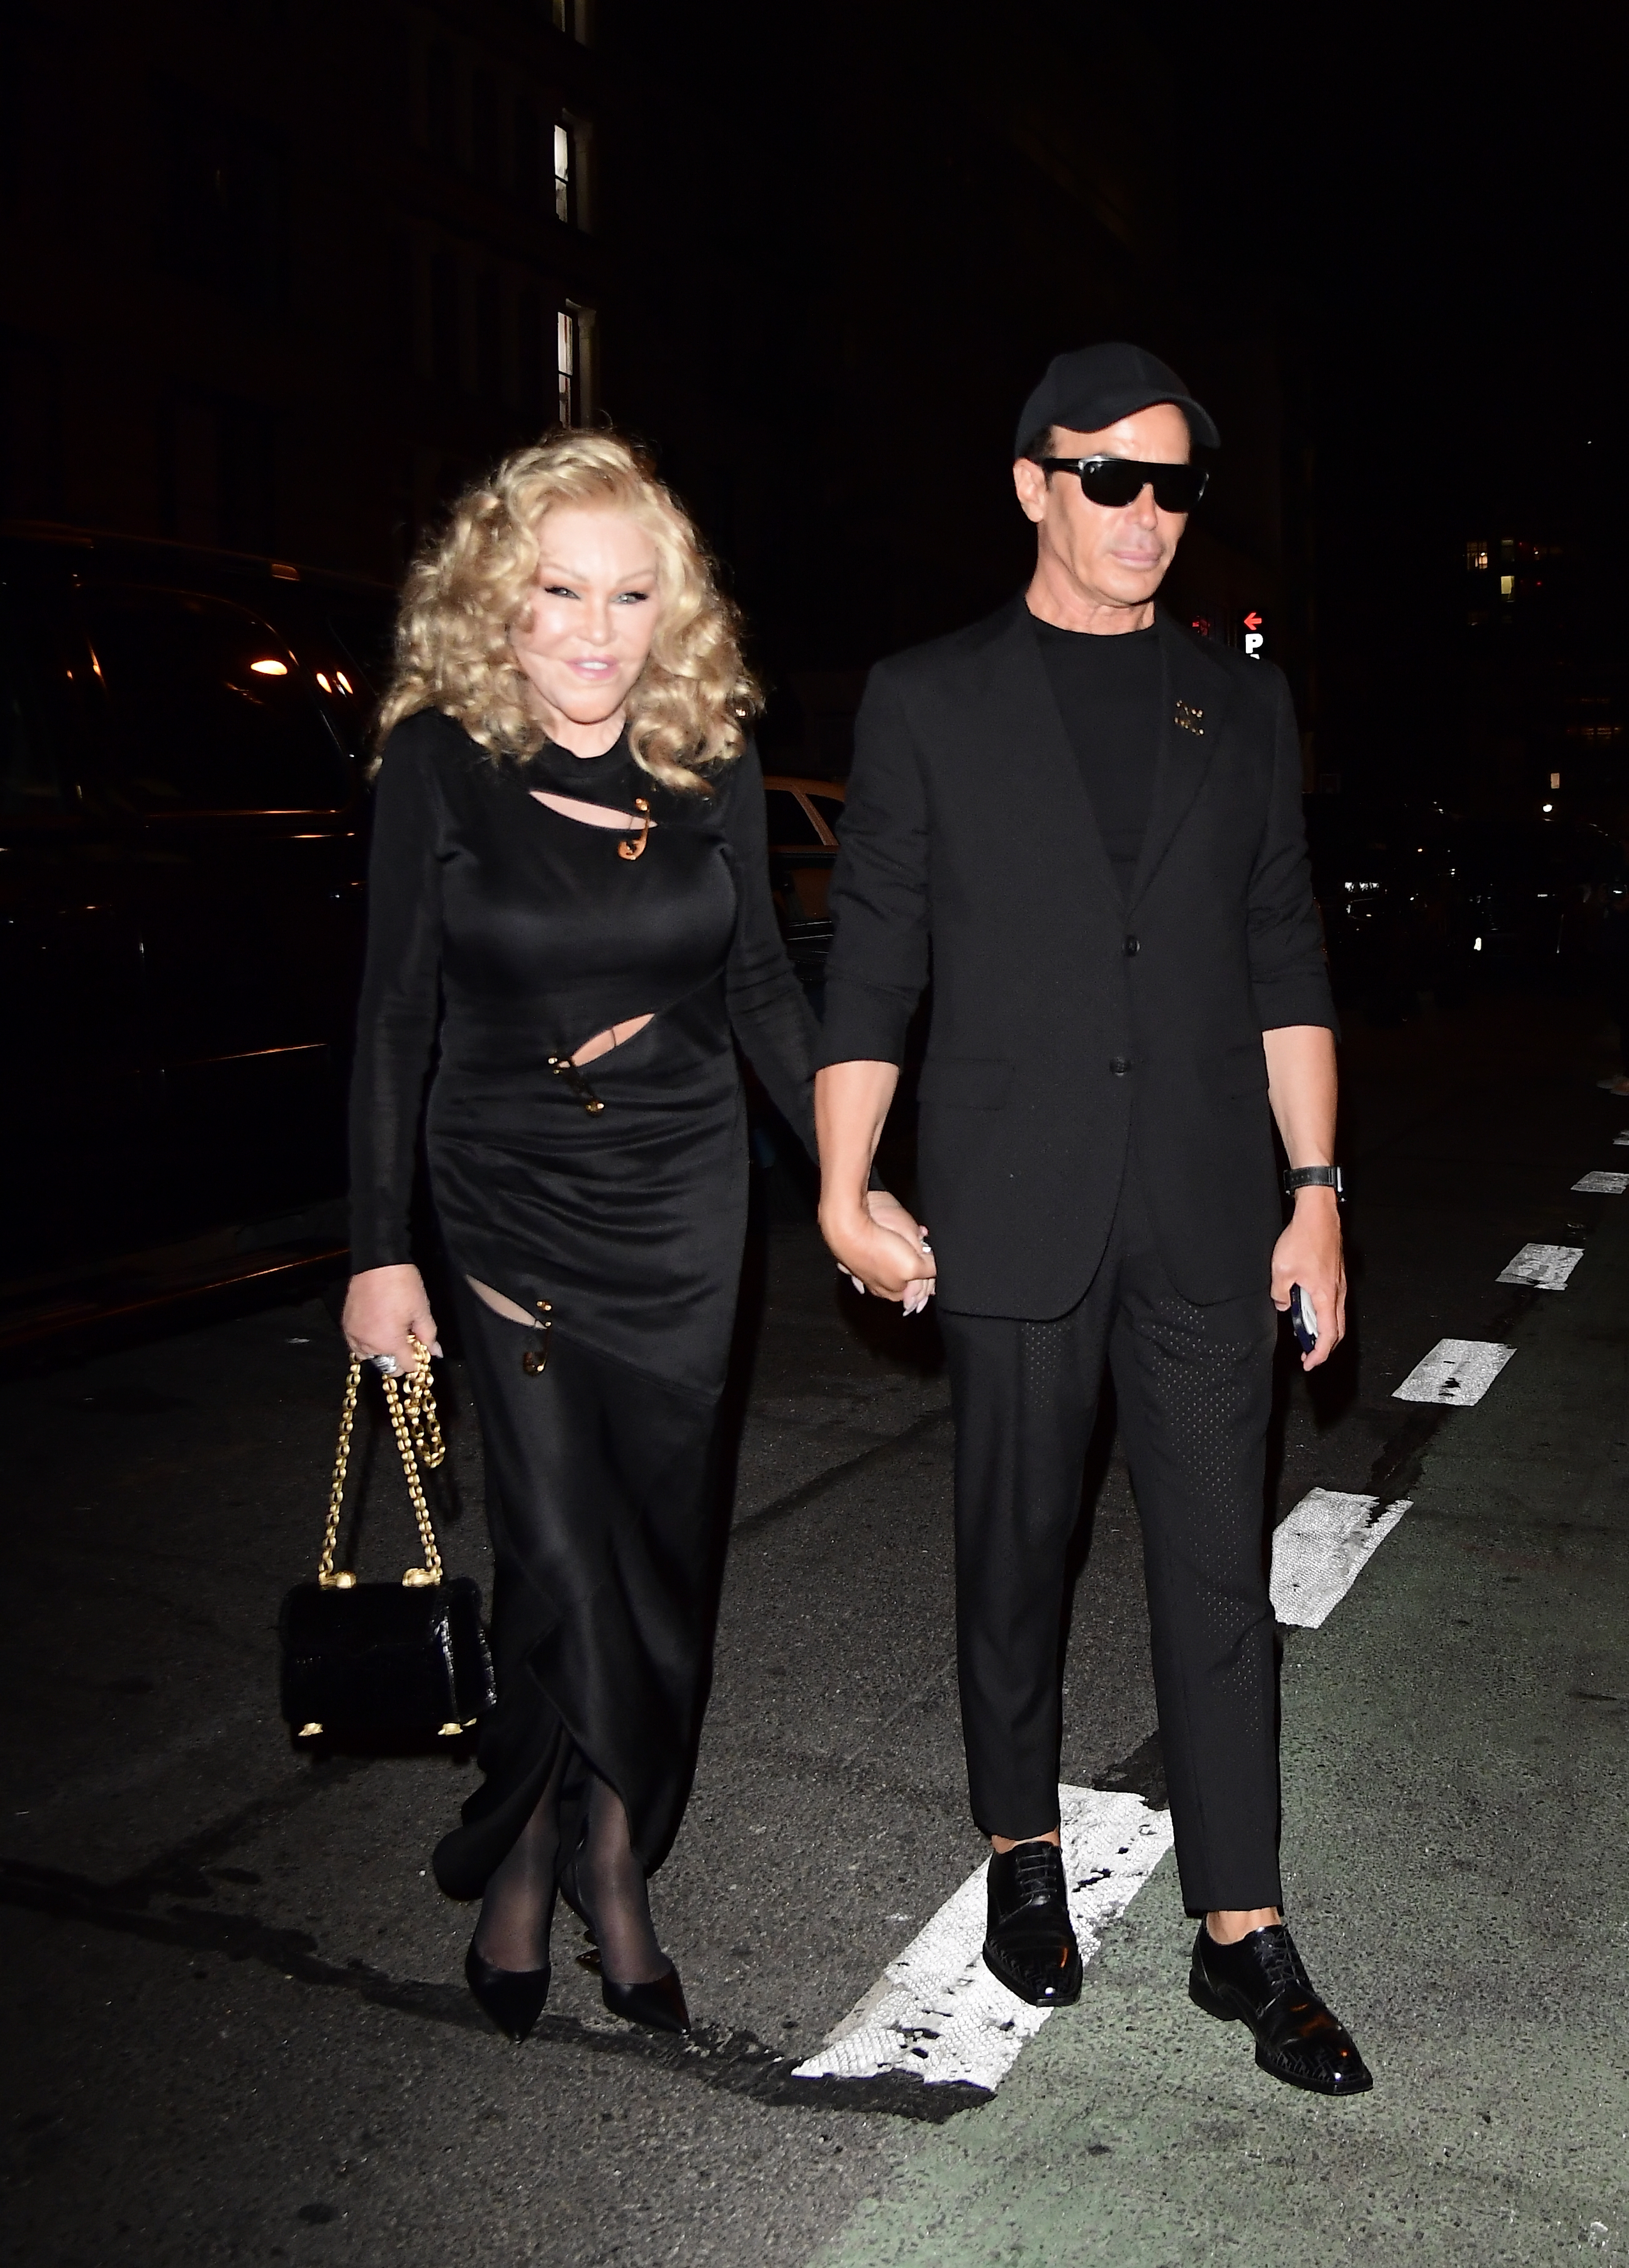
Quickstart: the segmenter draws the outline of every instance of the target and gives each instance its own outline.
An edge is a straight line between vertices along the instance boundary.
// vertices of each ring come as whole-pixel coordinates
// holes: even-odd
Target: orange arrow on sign
[[[1243,617],[1244,626],[1247,630],[1253,631],[1260,629],[1263,618],[1255,611]]]

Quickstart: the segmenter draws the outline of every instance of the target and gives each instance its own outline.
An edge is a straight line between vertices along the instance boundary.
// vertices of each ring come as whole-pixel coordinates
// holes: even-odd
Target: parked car
[[[1314,882],[1337,992],[1382,1016],[1411,1013],[1422,994],[1448,997],[1498,975],[1534,982],[1591,983],[1598,973],[1604,924],[1629,897],[1629,881],[1622,846],[1598,828],[1555,820],[1471,821],[1432,809],[1333,810],[1324,806],[1308,814]]]
[[[847,790],[840,782],[773,775],[764,778],[771,887],[778,918],[792,964],[818,1004],[833,927],[829,910],[829,882],[837,847],[835,828]]]
[[[1456,895],[1456,945],[1460,965],[1574,984],[1590,983],[1598,973],[1605,924],[1619,912],[1629,892],[1629,873],[1621,843],[1596,825],[1541,821],[1459,824],[1449,836]]]
[[[343,1101],[362,930],[361,830],[365,740],[396,602],[389,589],[269,561],[61,529],[0,529],[0,958],[10,1106],[0,1122],[0,1159],[8,1199],[0,1235],[0,1296],[27,1311],[85,1268],[232,1223],[298,1212],[343,1189]]]
[[[1313,877],[1331,974],[1338,995],[1383,1018],[1412,1012],[1421,993],[1434,993],[1448,981],[1452,965],[1453,886],[1451,850],[1443,837],[1441,814],[1404,807],[1379,811],[1324,803],[1309,806],[1308,818]]]

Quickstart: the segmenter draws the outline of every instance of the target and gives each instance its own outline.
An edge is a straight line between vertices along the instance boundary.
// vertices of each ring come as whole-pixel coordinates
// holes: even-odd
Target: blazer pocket
[[[941,1057],[925,1062],[918,1082],[918,1100],[927,1104],[978,1109],[999,1109],[1006,1105],[1014,1080],[1015,1066],[1010,1060]]]

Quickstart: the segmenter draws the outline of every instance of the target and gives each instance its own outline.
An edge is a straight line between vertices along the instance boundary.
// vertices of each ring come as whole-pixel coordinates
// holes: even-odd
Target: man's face
[[[1050,566],[1088,604],[1114,607],[1140,606],[1151,600],[1166,574],[1186,526],[1187,514],[1160,511],[1147,485],[1129,505],[1105,508],[1089,501],[1073,473],[1045,474],[1035,462],[1022,459],[1014,465],[1014,482],[1021,508],[1036,526],[1042,567]],[[1070,458],[1117,456],[1152,462],[1187,462],[1191,449],[1184,415],[1176,405],[1161,402],[1139,411],[1099,431],[1085,432],[1054,426],[1050,455]]]

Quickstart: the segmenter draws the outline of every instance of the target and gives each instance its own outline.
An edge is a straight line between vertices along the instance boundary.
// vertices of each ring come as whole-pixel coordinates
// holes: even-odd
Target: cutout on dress
[[[529,1376],[540,1376],[546,1371],[552,1326],[552,1303],[542,1299],[535,1303],[536,1312],[530,1314],[523,1307],[490,1285],[467,1274],[466,1280],[481,1301],[498,1315],[539,1335],[535,1342],[521,1353],[521,1368]]]
[[[642,857],[652,828],[658,824],[651,816],[648,800],[643,797],[634,798],[635,811],[626,812],[534,788],[528,792],[535,800],[557,814],[579,824],[618,831],[624,838],[618,845],[618,856],[630,862]]]

